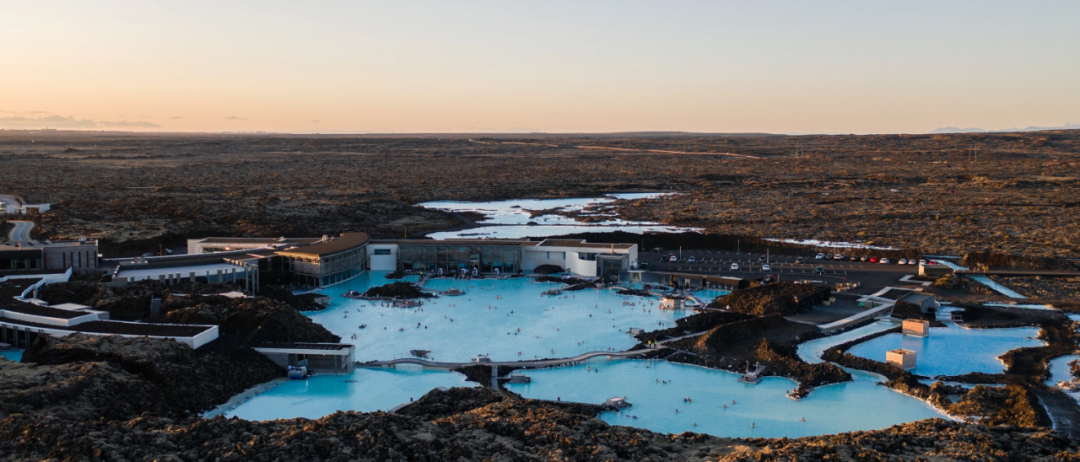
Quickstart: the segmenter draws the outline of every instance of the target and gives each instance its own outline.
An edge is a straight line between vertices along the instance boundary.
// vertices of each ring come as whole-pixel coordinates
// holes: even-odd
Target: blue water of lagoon
[[[921,337],[898,334],[889,334],[854,346],[848,352],[853,355],[884,362],[887,351],[900,348],[916,351],[916,366],[912,373],[929,377],[941,375],[959,375],[971,372],[1000,373],[1006,368],[998,357],[1010,350],[1023,347],[1043,346],[1047,344],[1036,338],[1039,328],[971,329],[959,327],[955,323],[946,322],[947,328],[931,328],[929,336]]]
[[[1054,358],[1048,363],[1048,370],[1050,374],[1049,378],[1044,383],[1050,386],[1056,386],[1059,381],[1072,379],[1072,375],[1069,367],[1069,363],[1075,360],[1080,360],[1080,355],[1066,355]]]
[[[926,403],[877,385],[879,378],[863,372],[851,371],[854,381],[817,388],[806,398],[796,401],[785,396],[797,384],[785,378],[766,377],[757,385],[736,382],[739,374],[658,360],[606,360],[596,359],[576,366],[526,371],[533,381],[528,384],[507,384],[505,388],[529,398],[595,403],[602,403],[608,398],[624,396],[634,406],[622,412],[605,412],[599,417],[611,424],[633,426],[666,433],[691,431],[729,437],[796,437],[886,428],[892,425],[933,417],[945,417]]]
[[[851,341],[876,333],[900,326],[902,323],[889,319],[882,319],[852,330],[835,335],[820,338],[801,343],[797,349],[798,356],[804,361],[811,364],[824,362],[821,358],[822,354],[828,349],[837,345]]]
[[[0,351],[0,356],[16,362],[21,361],[22,353],[23,355],[23,350],[19,349],[12,349]]]
[[[485,219],[479,222],[481,227],[463,230],[434,233],[427,235],[434,239],[469,238],[485,237],[494,238],[508,238],[543,237],[578,233],[620,231],[640,234],[646,232],[680,232],[696,230],[696,228],[683,228],[667,226],[656,223],[628,221],[617,218],[616,214],[606,208],[617,200],[651,199],[664,196],[669,193],[618,193],[596,198],[532,199],[483,202],[437,201],[418,204],[422,207],[453,212],[476,212],[484,215]],[[586,214],[612,218],[588,223],[556,214],[545,214],[533,217],[529,211],[553,210],[582,211]]]
[[[471,387],[477,384],[465,381],[464,375],[455,372],[431,370],[425,370],[418,366],[400,365],[395,368],[375,369],[359,368],[349,375],[334,375],[314,376],[306,380],[289,381],[261,393],[227,413],[226,417],[237,417],[249,420],[266,420],[301,417],[315,419],[340,411],[369,412],[379,410],[386,411],[421,396],[437,387]]]
[[[535,283],[529,278],[474,280],[435,279],[426,281],[424,288],[441,291],[456,288],[467,292],[461,296],[444,296],[428,300],[420,309],[388,307],[378,302],[354,300],[340,296],[348,290],[366,291],[370,287],[393,282],[385,278],[386,272],[368,272],[322,291],[333,298],[329,309],[309,314],[310,318],[342,338],[344,343],[355,344],[357,361],[386,360],[408,355],[410,350],[430,350],[429,357],[442,361],[467,361],[481,354],[488,354],[494,360],[514,360],[567,357],[598,349],[626,350],[638,342],[626,332],[632,327],[654,330],[673,326],[675,320],[693,313],[685,310],[662,310],[656,307],[660,299],[622,296],[610,289],[589,289],[565,293],[561,297],[541,296],[545,290],[564,287],[558,283]]]

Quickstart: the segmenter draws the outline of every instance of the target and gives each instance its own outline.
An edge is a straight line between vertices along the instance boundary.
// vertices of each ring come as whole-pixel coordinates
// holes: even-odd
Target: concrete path
[[[851,324],[859,322],[873,316],[881,314],[887,311],[891,311],[894,306],[895,302],[890,301],[883,305],[870,309],[837,321],[831,323],[819,325],[819,329],[826,332],[838,329]]]
[[[30,233],[34,226],[34,223],[30,221],[8,221],[15,226],[8,234],[8,239],[12,241],[23,242],[28,242],[32,240]]]

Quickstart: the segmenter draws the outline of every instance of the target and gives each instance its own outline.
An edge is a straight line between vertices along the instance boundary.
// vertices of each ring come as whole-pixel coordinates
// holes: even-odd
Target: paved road
[[[15,241],[27,242],[31,241],[31,237],[30,233],[34,226],[34,223],[29,221],[10,221],[8,222],[14,224],[14,228],[8,233],[8,240]]]

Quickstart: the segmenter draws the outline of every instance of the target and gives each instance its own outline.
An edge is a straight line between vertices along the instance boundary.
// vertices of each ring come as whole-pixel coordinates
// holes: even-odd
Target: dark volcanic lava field
[[[950,254],[984,251],[1032,256],[1080,256],[1080,130],[1003,134],[782,136],[778,135],[703,135],[689,134],[374,136],[205,135],[20,131],[0,131],[0,193],[21,195],[29,202],[51,202],[54,209],[38,219],[37,238],[100,237],[107,257],[180,244],[184,238],[210,236],[310,236],[358,230],[380,237],[410,235],[471,225],[467,217],[422,209],[412,204],[434,200],[473,200],[581,196],[620,191],[671,191],[683,194],[619,204],[618,211],[624,218],[703,228],[710,233],[764,237],[855,241]]]

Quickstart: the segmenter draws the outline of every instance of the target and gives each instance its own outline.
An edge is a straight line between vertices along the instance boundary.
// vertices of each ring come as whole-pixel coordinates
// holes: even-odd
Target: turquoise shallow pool
[[[15,349],[10,350],[6,350],[0,351],[0,357],[3,357],[13,361],[21,361],[22,353],[23,355],[23,350]]]
[[[638,342],[627,333],[632,326],[649,330],[671,327],[676,319],[693,313],[684,310],[668,311],[657,309],[658,299],[619,296],[614,290],[591,289],[568,293],[560,298],[540,295],[543,291],[564,286],[556,283],[533,283],[530,278],[473,281],[444,279],[428,280],[424,287],[435,290],[462,289],[467,295],[453,297],[445,296],[430,300],[420,309],[386,307],[378,303],[347,299],[339,296],[347,290],[365,291],[372,286],[387,283],[384,272],[368,272],[344,283],[323,290],[334,298],[330,309],[310,314],[311,318],[342,338],[344,343],[356,344],[357,361],[385,360],[406,355],[413,349],[430,350],[429,357],[443,361],[467,361],[479,354],[489,354],[493,360],[510,360],[573,356],[596,349],[626,350]]]
[[[959,327],[952,323],[945,323],[950,327],[944,328],[932,328],[929,336],[924,338],[897,334],[891,334],[859,344],[848,350],[853,355],[884,362],[887,350],[902,348],[916,351],[917,365],[913,373],[930,377],[941,375],[958,375],[971,372],[1000,373],[1006,368],[998,357],[1010,350],[1023,347],[1044,346],[1045,342],[1035,339],[1039,332],[1038,328],[980,329],[967,329]]]
[[[735,437],[798,437],[861,430],[880,429],[893,425],[942,415],[925,403],[878,385],[876,376],[851,370],[855,381],[818,388],[803,400],[795,401],[784,396],[796,383],[787,379],[770,377],[755,385],[737,383],[738,374],[655,360],[593,360],[578,366],[526,371],[533,381],[529,384],[508,384],[506,388],[529,398],[598,403],[615,396],[625,396],[633,407],[620,413],[606,412],[600,417],[611,424],[634,426],[667,433],[690,431]],[[693,403],[683,402],[689,396]]]
[[[799,344],[797,351],[800,358],[804,361],[811,364],[823,362],[821,355],[828,349],[837,345],[848,342],[876,333],[900,326],[902,323],[888,319],[882,319],[858,328],[839,334],[820,338]]]
[[[1053,359],[1049,362],[1048,367],[1050,374],[1049,378],[1044,382],[1050,386],[1056,386],[1059,381],[1066,380],[1070,380],[1072,377],[1068,363],[1072,361],[1080,359],[1080,355],[1065,355]]]
[[[385,411],[420,397],[434,388],[443,387],[469,387],[477,385],[466,381],[462,374],[447,371],[425,370],[417,366],[400,365],[396,368],[378,369],[361,368],[348,375],[318,376],[302,381],[289,381],[260,394],[226,414],[227,417],[237,417],[250,420],[265,420],[300,417],[309,418],[319,418],[337,411],[354,411],[367,412],[379,410]]]

